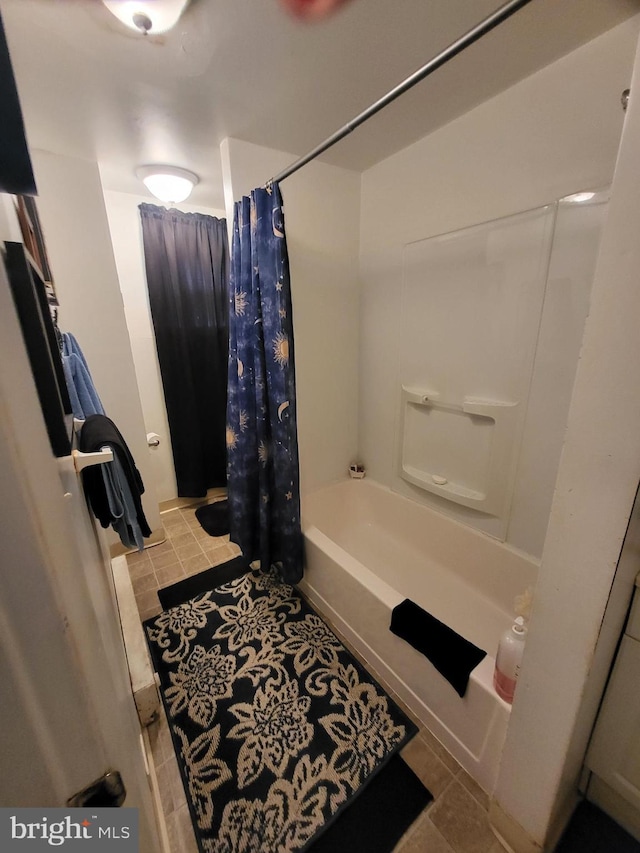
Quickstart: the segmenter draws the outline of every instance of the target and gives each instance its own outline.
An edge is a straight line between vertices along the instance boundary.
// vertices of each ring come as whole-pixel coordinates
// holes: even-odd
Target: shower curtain
[[[186,213],[149,204],[140,204],[140,208],[149,299],[165,398],[179,496],[192,497],[205,496],[208,488],[226,486],[225,414],[228,348],[228,248],[226,220],[195,213]]]
[[[263,571],[275,564],[285,581],[295,583],[302,578],[302,537],[300,523],[299,481],[292,312],[289,271],[281,193],[275,184],[266,189],[258,188],[235,204],[230,286],[229,361],[226,438],[228,461],[228,495],[231,539],[249,560],[259,560]]]

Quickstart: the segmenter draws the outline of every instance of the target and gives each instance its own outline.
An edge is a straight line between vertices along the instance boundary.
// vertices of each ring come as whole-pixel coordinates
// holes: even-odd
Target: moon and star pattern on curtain
[[[295,583],[301,579],[303,554],[300,511],[293,330],[289,267],[280,188],[275,184],[267,189],[259,188],[235,204],[230,284],[229,358],[226,441],[230,536],[248,560],[259,560],[264,571],[275,565],[286,582]]]

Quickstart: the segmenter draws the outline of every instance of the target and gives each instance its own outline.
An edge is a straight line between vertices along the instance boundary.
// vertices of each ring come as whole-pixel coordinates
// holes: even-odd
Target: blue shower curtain
[[[275,183],[267,189],[259,188],[235,204],[230,284],[229,359],[227,410],[227,475],[231,541],[239,545],[246,559],[259,560],[263,571],[275,564],[286,582],[295,583],[302,578],[302,542],[300,512],[293,331],[289,268],[281,194]]]

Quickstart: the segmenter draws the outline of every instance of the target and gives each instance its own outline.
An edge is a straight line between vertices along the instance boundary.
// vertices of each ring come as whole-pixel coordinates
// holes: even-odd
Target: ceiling
[[[307,152],[414,71],[500,5],[500,0],[352,0],[342,11],[321,23],[305,24],[290,18],[276,0],[192,0],[178,26],[164,36],[145,38],[125,29],[98,0],[0,0],[2,12],[31,146],[100,162],[105,187],[135,193],[144,191],[134,174],[137,165],[164,162],[189,168],[201,176],[193,203],[223,208],[219,144],[227,136],[292,153],[294,158]],[[324,161],[362,171],[639,11],[640,0],[535,0],[323,155]]]

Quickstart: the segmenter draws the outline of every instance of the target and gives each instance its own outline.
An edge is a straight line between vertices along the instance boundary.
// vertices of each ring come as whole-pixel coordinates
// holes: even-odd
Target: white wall
[[[637,392],[637,379],[640,374],[640,337],[637,332],[637,319],[640,315],[640,241],[640,100],[640,41],[631,86],[637,97],[630,99],[614,178],[609,213],[600,251],[582,350],[575,383],[529,634],[495,795],[494,817],[512,842],[519,832],[508,818],[515,818],[533,844],[518,849],[551,849],[554,834],[573,801],[575,787],[595,711],[590,673],[594,668],[594,652],[640,476],[640,396]],[[591,718],[583,713],[585,695],[591,704]]]
[[[94,382],[107,414],[117,425],[129,446],[146,488],[143,498],[144,511],[152,531],[161,529],[154,469],[149,452],[132,355],[115,265],[97,164],[40,150],[31,151],[39,194],[37,204],[60,305],[59,328],[75,335],[86,357]]]
[[[361,314],[359,448],[370,474],[382,483],[393,485],[394,437],[399,395],[397,360],[402,336],[400,299],[403,273],[403,248],[411,242],[540,206],[578,190],[608,186],[611,180],[624,116],[620,104],[620,93],[628,86],[640,18],[634,18],[603,35],[363,174],[361,209]],[[540,557],[568,403],[551,383],[535,398],[542,409],[528,412],[538,428],[525,427],[521,458],[528,461],[519,467],[508,542]],[[554,466],[536,466],[534,457],[539,447],[546,448],[556,445]],[[553,312],[545,311],[547,323],[554,323]]]
[[[358,317],[358,236],[360,209],[360,174],[315,161],[282,183],[287,240],[290,262],[294,320],[301,486],[303,492],[345,476],[356,454]],[[295,156],[231,139],[222,144],[223,173],[230,234],[233,222],[231,204],[295,160]]]
[[[630,107],[625,121],[619,94],[630,85],[640,19],[636,16],[367,172],[362,177],[361,271],[362,283],[359,434],[362,457],[376,480],[391,484],[396,392],[396,360],[399,347],[403,247],[410,242],[532,208],[581,189],[604,187],[612,181],[623,123],[625,136],[595,277],[590,311],[570,407],[553,386],[553,364],[540,365],[536,395],[539,407],[524,436],[521,470],[528,474],[517,486],[510,540],[535,553],[548,528],[525,657],[492,808],[494,822],[516,851],[549,850],[574,801],[577,780],[596,706],[591,695],[590,715],[581,708],[586,693],[594,693],[588,680],[596,643],[640,473],[638,396],[634,390],[640,367],[637,332],[640,207],[638,152],[640,148],[640,103]],[[549,424],[542,416],[544,405],[553,414],[559,402],[569,414],[566,431],[561,420],[552,427],[555,442],[559,426],[564,444],[551,511],[547,516],[555,475],[549,481]],[[559,313],[546,309],[539,341],[543,342]],[[547,479],[545,499],[532,508],[542,469]],[[632,84],[640,90],[640,68]]]
[[[607,192],[601,192],[587,203],[560,202],[557,211],[545,295],[538,333],[535,363],[529,386],[528,403],[515,481],[507,537],[510,542],[526,552],[539,557],[542,553],[575,376],[587,317],[599,246],[608,212]]]
[[[161,204],[149,195],[140,195],[104,190],[104,199],[131,346],[146,432],[160,435],[160,446],[150,451],[156,477],[158,501],[170,501],[178,496],[164,394],[158,360],[146,281],[139,203]],[[225,211],[194,206],[187,201],[174,207],[185,212],[194,212],[221,218],[225,218]]]
[[[4,193],[0,193],[0,240],[4,241],[23,242],[18,221],[17,214],[14,202],[14,196]]]

